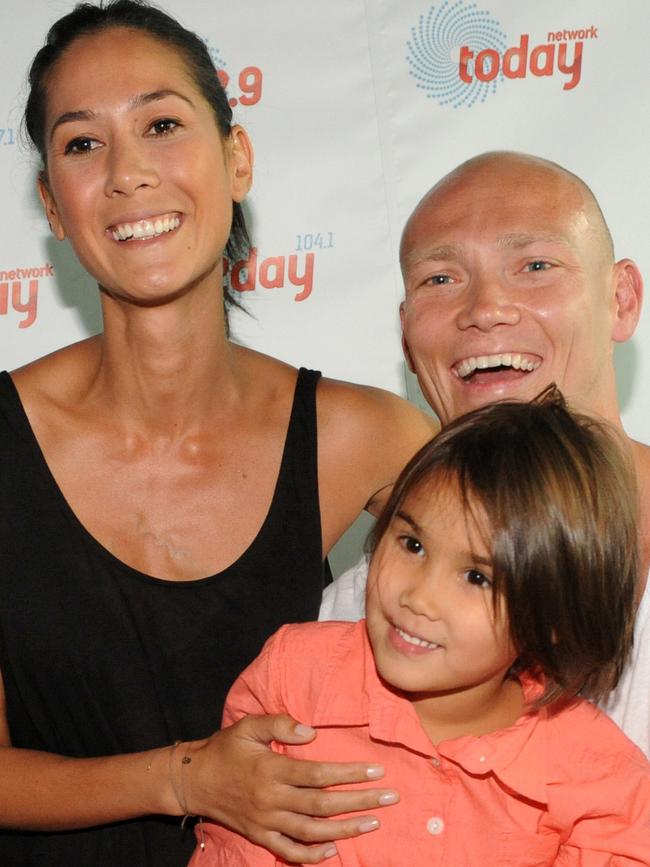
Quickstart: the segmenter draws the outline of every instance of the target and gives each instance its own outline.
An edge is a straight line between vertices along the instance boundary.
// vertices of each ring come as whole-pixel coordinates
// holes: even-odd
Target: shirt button
[[[432,765],[437,768],[441,767],[441,762],[439,758],[435,757],[434,756],[431,760]]]
[[[433,817],[428,820],[427,825],[427,830],[430,834],[435,835],[441,834],[444,830],[444,824],[443,820],[439,817]]]

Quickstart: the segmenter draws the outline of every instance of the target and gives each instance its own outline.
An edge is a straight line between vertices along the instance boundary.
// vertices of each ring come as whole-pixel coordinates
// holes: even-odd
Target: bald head
[[[450,197],[466,200],[469,208],[473,196],[507,191],[508,195],[526,202],[531,209],[543,202],[557,212],[562,211],[575,218],[577,228],[581,228],[591,236],[597,247],[599,255],[611,264],[614,259],[614,249],[611,235],[599,205],[592,191],[582,179],[554,162],[531,155],[512,151],[494,151],[478,155],[459,165],[434,185],[419,202],[409,218],[403,231],[400,248],[400,259],[403,271],[411,246],[411,236],[423,214],[437,207],[439,202]]]
[[[497,399],[530,400],[552,381],[583,409],[616,420],[618,416],[613,361],[613,342],[626,340],[633,332],[639,315],[642,284],[637,267],[627,259],[615,264],[611,237],[593,193],[580,178],[548,160],[512,152],[492,152],[468,160],[439,181],[420,201],[407,223],[402,238],[400,254],[406,296],[401,308],[403,343],[409,365],[417,375],[424,394],[444,424],[462,413]]]

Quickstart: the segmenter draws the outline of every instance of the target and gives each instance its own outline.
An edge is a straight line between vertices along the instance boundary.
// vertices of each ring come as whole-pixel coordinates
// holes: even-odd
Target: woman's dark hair
[[[35,55],[28,76],[30,90],[26,105],[23,123],[29,137],[41,156],[46,171],[45,121],[48,75],[71,44],[80,37],[119,27],[139,30],[160,41],[176,48],[183,58],[194,81],[213,111],[218,129],[224,138],[231,134],[232,112],[226,93],[217,76],[215,67],[205,43],[194,33],[186,29],[172,17],[143,0],[100,0],[100,3],[78,3],[72,11],[55,22],[48,32],[45,44]],[[250,242],[241,204],[233,201],[233,214],[230,234],[224,253],[231,263],[249,256]],[[224,303],[240,306],[233,295],[228,276],[224,276]]]
[[[545,689],[539,704],[580,693],[588,698],[599,698],[615,686],[631,650],[638,574],[637,500],[634,473],[611,428],[588,417],[569,412],[559,391],[553,385],[531,403],[507,402],[484,407],[455,420],[415,455],[401,474],[368,542],[373,552],[409,493],[430,485],[435,503],[435,485],[456,483],[467,517],[476,520],[479,513],[488,521],[485,540],[493,565],[493,600],[495,612],[500,597],[505,601],[511,638],[518,653],[514,671],[528,670],[545,678]]]

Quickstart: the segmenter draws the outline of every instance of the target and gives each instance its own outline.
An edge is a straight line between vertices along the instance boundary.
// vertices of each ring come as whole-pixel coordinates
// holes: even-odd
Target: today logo
[[[562,34],[586,33],[591,38],[598,38],[598,29],[592,26],[587,30],[557,31],[548,33],[548,43],[538,45],[529,52],[529,34],[521,34],[519,46],[508,48],[502,55],[494,49],[487,48],[475,53],[468,45],[460,48],[459,77],[463,82],[471,84],[475,76],[480,82],[493,81],[500,72],[507,78],[525,78],[529,69],[533,76],[552,76],[555,70],[556,41],[560,41],[557,53],[557,70],[571,77],[563,85],[564,90],[573,89],[580,82],[584,41],[569,42],[564,40],[576,38]]]
[[[536,43],[530,33],[521,34],[517,43],[507,37],[499,21],[473,3],[462,0],[446,0],[442,4],[432,6],[426,14],[421,15],[417,26],[411,28],[411,38],[407,43],[410,72],[418,88],[425,91],[428,98],[435,98],[440,105],[472,107],[477,101],[483,102],[506,79],[560,75],[565,77],[563,90],[573,90],[581,80],[584,41],[598,39],[598,27],[592,25],[586,28],[547,31],[546,40]]]
[[[258,262],[258,252],[256,247],[252,247],[248,258],[233,263],[231,268],[229,261],[224,258],[224,272],[229,275],[230,284],[233,290],[243,292],[256,290],[257,280],[261,286],[269,289],[284,288],[288,279],[288,284],[301,290],[294,295],[295,302],[303,301],[312,295],[315,255],[312,251],[303,256],[293,253],[287,256],[271,256]]]
[[[23,319],[18,322],[18,327],[22,329],[30,327],[36,321],[39,285],[39,279],[54,277],[54,268],[52,264],[47,263],[41,267],[17,268],[9,270],[0,270],[0,316],[7,315],[12,313],[25,314]]]

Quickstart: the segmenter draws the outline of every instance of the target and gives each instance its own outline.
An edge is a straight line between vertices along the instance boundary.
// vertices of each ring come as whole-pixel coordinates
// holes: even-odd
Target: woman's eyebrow
[[[195,107],[192,101],[186,96],[178,91],[171,89],[162,89],[137,95],[128,102],[131,109],[140,107],[148,104],[152,102],[158,101],[170,96],[175,96],[183,100],[193,108]]]
[[[136,95],[129,100],[129,111],[163,99],[170,96],[175,96],[183,100],[193,108],[195,107],[193,103],[187,96],[173,89],[162,89],[154,91]],[[92,121],[97,119],[97,115],[95,111],[91,109],[82,109],[63,113],[54,121],[49,137],[51,141],[56,130],[61,125],[72,122],[85,121]]]
[[[71,122],[93,120],[97,117],[94,111],[87,109],[68,112],[66,112],[59,116],[54,122],[51,129],[49,138],[51,143],[54,134],[57,128],[62,125]]]

